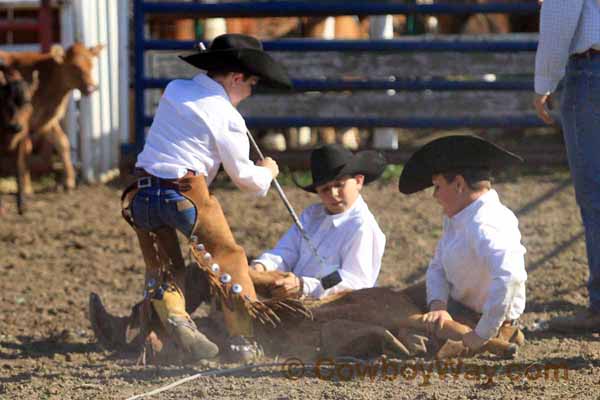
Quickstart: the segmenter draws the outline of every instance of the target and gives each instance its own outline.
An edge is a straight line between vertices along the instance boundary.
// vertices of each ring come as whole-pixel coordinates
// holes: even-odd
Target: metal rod
[[[313,244],[306,232],[301,222],[284,192],[276,178],[273,178],[273,182],[278,193],[283,202],[292,218],[294,222],[300,231],[303,238],[306,242],[311,250],[313,254],[317,259],[322,268],[325,270],[326,266],[325,262],[319,254],[316,248]],[[252,135],[248,129],[247,134],[252,145],[255,150],[258,154],[261,159],[265,161],[265,158],[257,143]]]

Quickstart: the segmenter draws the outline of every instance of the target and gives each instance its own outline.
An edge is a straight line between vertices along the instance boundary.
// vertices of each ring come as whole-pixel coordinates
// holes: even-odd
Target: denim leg
[[[600,57],[589,60],[571,61],[565,79],[561,109],[563,130],[569,163],[574,184],[577,202],[581,210],[582,219],[584,224],[590,277],[588,283],[590,306],[593,310],[600,312]]]
[[[133,222],[138,227],[147,230],[154,230],[164,225],[159,214],[159,204],[160,189],[151,187],[139,190],[135,197],[133,198],[131,208]]]
[[[590,302],[590,308],[596,312],[600,312],[600,211],[592,208],[581,209],[581,213],[585,229],[586,246],[590,273],[588,283],[588,287]]]
[[[183,196],[178,191],[171,189],[163,189],[156,187],[149,187],[141,190],[137,193],[132,202],[132,217],[135,225],[143,229],[150,230],[154,230],[166,225],[178,230],[188,237],[191,236],[196,218],[196,210],[192,203]]]
[[[167,190],[162,193],[160,207],[161,211],[160,214],[162,219],[165,224],[178,230],[187,237],[191,237],[196,218],[196,209],[191,202],[177,191],[173,190]]]

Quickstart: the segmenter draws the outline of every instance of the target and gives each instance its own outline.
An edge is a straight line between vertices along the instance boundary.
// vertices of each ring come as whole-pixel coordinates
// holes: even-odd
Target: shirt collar
[[[330,220],[334,227],[338,227],[346,221],[361,213],[362,210],[366,203],[364,201],[361,195],[359,195],[354,203],[351,208],[341,213],[335,214],[328,214],[324,206],[322,208],[325,218]]]
[[[497,193],[494,189],[490,189],[485,193],[462,210],[449,219],[450,223],[456,228],[460,228],[464,226],[471,221],[477,212],[484,204],[495,203],[499,203],[499,197]]]
[[[205,73],[200,73],[195,75],[193,79],[194,82],[199,85],[211,92],[225,97],[229,101],[231,101],[229,97],[223,86],[218,82],[211,78]]]

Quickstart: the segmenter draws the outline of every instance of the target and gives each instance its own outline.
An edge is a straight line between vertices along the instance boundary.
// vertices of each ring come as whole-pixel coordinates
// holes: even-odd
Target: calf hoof
[[[504,326],[500,328],[497,338],[498,338],[507,342],[516,344],[518,346],[522,346],[525,342],[525,337],[522,331],[516,326]]]
[[[387,354],[389,349],[391,351],[392,355],[407,356],[411,354],[407,347],[390,332],[386,329],[383,335],[384,343],[384,353]]]
[[[66,179],[64,182],[64,186],[67,191],[70,191],[75,189],[76,187],[76,183],[75,179]]]
[[[88,307],[88,317],[95,336],[100,346],[108,350],[132,350],[136,347],[129,348],[126,337],[127,331],[127,325],[128,319],[125,317],[116,317],[109,314],[106,310],[99,296],[95,293],[90,293]]]

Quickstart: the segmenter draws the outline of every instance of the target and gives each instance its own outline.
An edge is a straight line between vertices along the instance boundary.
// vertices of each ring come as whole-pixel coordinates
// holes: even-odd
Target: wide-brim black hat
[[[260,77],[259,85],[269,88],[288,90],[292,88],[292,83],[284,67],[263,50],[261,42],[254,37],[240,34],[224,34],[215,38],[208,49],[200,49],[196,54],[178,57],[196,67],[208,71],[241,72]]]
[[[308,192],[316,193],[316,187],[345,176],[364,175],[364,184],[367,184],[379,178],[385,169],[387,163],[383,155],[379,152],[370,150],[359,152],[355,154],[338,144],[330,144],[313,150],[310,161],[312,178],[313,182],[309,185],[303,186],[294,180],[297,186]]]
[[[521,157],[479,137],[463,135],[441,137],[428,143],[413,154],[405,165],[399,180],[399,191],[405,194],[411,194],[432,186],[432,176],[436,174],[458,172],[466,170],[479,171],[489,175],[493,172],[515,163],[524,161]]]

